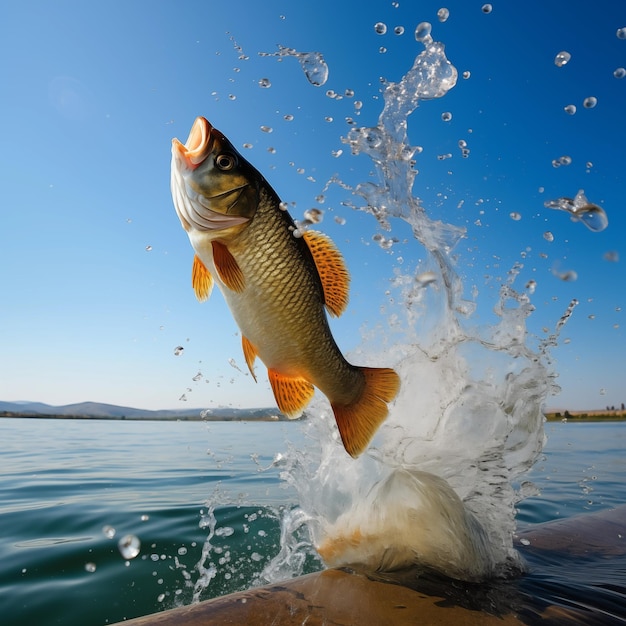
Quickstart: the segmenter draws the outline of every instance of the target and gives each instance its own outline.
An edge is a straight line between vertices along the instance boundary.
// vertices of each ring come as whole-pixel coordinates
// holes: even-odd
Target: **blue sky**
[[[458,270],[469,290],[478,287],[476,324],[491,324],[498,288],[510,267],[526,253],[520,281],[537,280],[530,329],[540,337],[553,328],[572,298],[580,301],[553,354],[563,392],[548,405],[591,409],[626,402],[624,318],[625,290],[626,80],[613,77],[614,69],[626,66],[626,42],[615,35],[626,23],[626,6],[607,0],[592,3],[494,2],[492,13],[484,14],[481,1],[281,2],[34,2],[29,0],[0,7],[2,138],[0,237],[1,335],[0,398],[61,404],[89,400],[149,408],[273,405],[264,375],[256,386],[246,373],[236,327],[218,292],[201,306],[190,289],[191,248],[175,214],[169,191],[171,137],[185,139],[196,115],[204,115],[227,136],[268,179],[299,219],[307,208],[320,207],[326,212],[321,226],[341,247],[353,277],[350,309],[332,328],[344,351],[357,350],[363,331],[385,321],[379,314],[398,255],[410,268],[426,255],[414,241],[383,251],[371,238],[380,231],[374,219],[340,204],[355,199],[334,186],[323,204],[316,200],[333,174],[352,184],[366,180],[371,168],[365,157],[353,157],[340,139],[348,133],[347,116],[360,125],[375,125],[382,106],[380,77],[398,81],[422,49],[412,36],[417,23],[428,20],[459,72],[470,71],[444,99],[422,103],[409,119],[409,139],[422,147],[414,190],[431,216],[467,228],[467,237],[457,246]],[[574,195],[579,189],[608,212],[609,228],[595,234],[563,212],[543,208],[545,200]],[[258,55],[278,51],[277,45],[323,53],[331,72],[323,87],[309,85],[296,59]],[[556,68],[553,58],[563,49],[572,54],[569,64]],[[575,270],[576,281],[562,281],[554,273]],[[461,159],[458,140],[467,140],[470,156]],[[572,164],[555,168],[551,161],[569,155]],[[447,6],[450,18],[440,24],[436,10]],[[595,109],[582,107],[587,96],[598,98]],[[376,22],[387,24],[386,35],[375,34]],[[567,104],[576,104],[576,115],[563,112]],[[440,119],[443,112],[453,113],[449,123]],[[399,224],[391,234],[406,236]]]

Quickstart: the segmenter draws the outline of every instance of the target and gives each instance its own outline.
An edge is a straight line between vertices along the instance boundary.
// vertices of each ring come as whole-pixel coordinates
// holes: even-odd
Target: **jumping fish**
[[[318,387],[330,401],[343,444],[347,452],[354,457],[362,453],[388,413],[388,406],[399,390],[400,380],[394,369],[353,366],[343,357],[331,333],[325,311],[336,317],[343,313],[348,301],[349,275],[339,251],[331,240],[321,232],[307,231],[300,237],[293,221],[276,193],[257,170],[240,155],[227,138],[202,116],[195,120],[185,145],[175,138],[172,143],[171,191],[175,208],[195,252],[192,270],[192,285],[200,302],[209,298],[214,282],[218,285],[241,331],[244,357],[255,381],[254,362],[258,356],[267,367],[269,381],[279,408],[288,418],[299,417]]]

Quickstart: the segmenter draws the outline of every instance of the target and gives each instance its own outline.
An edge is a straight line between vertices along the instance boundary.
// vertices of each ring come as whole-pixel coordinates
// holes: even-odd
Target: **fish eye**
[[[237,162],[235,156],[231,154],[227,153],[222,153],[217,156],[215,160],[215,164],[220,170],[226,171],[234,168]]]

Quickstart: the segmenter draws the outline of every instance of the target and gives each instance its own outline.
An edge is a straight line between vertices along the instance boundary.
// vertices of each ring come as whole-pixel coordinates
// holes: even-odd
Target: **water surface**
[[[23,419],[0,419],[2,469],[0,485],[0,599],[4,624],[106,624],[191,602],[198,588],[202,599],[244,589],[260,580],[259,576],[281,549],[281,525],[287,512],[297,509],[296,493],[281,476],[280,456],[293,446],[302,449],[315,444],[304,437],[301,423],[237,423],[84,421]],[[518,518],[521,527],[578,513],[600,511],[626,502],[625,469],[626,423],[550,424],[546,426],[549,439],[543,457],[528,475],[541,493],[520,503]],[[555,556],[546,562],[535,561],[524,585],[536,596],[543,593],[551,602],[570,593],[595,607],[607,602],[608,584],[623,591],[626,586],[626,563],[603,559],[572,563]],[[123,558],[116,543],[125,534],[134,534],[142,541],[139,555],[130,561]],[[300,531],[303,572],[322,568],[304,532]],[[589,586],[589,581],[600,579],[606,583],[603,590]],[[108,525],[116,530],[112,540],[102,530]]]

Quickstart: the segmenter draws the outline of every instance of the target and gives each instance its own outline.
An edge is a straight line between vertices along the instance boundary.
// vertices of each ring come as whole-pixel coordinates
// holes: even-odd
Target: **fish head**
[[[242,157],[227,138],[203,117],[197,117],[184,144],[174,137],[172,142],[171,189],[175,207],[184,229],[188,232],[193,230],[205,232],[220,231],[220,236],[228,229],[240,230],[253,218],[258,207],[262,177],[259,172]]]

